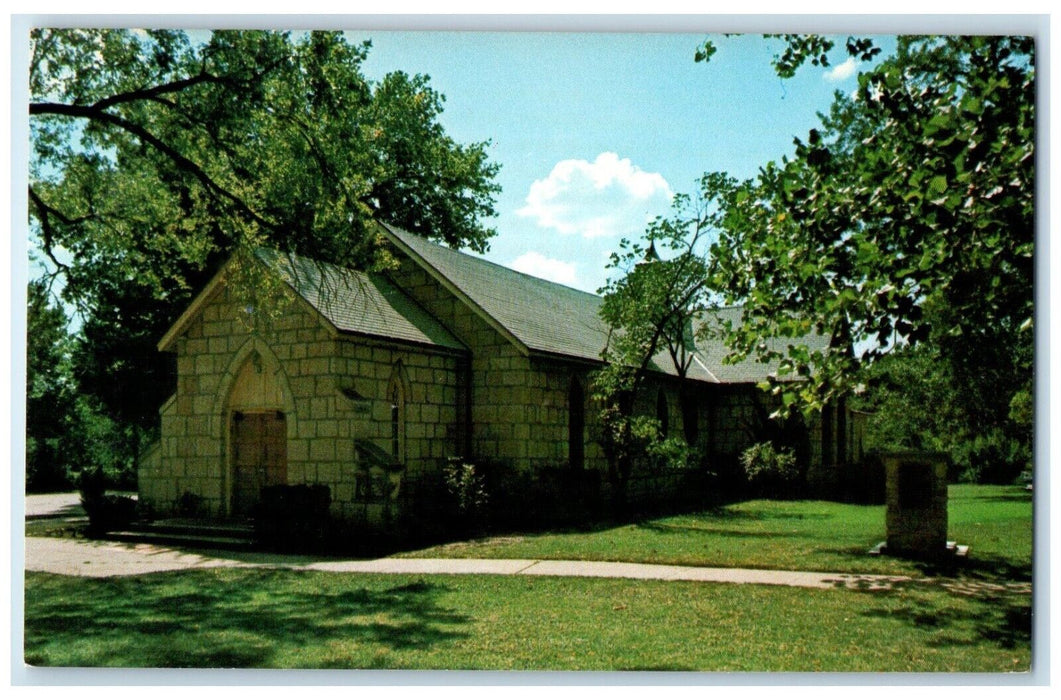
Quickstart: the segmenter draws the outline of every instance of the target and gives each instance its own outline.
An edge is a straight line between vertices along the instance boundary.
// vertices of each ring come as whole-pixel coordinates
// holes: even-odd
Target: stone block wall
[[[357,480],[365,477],[360,465],[348,458],[355,439],[368,440],[387,453],[392,453],[391,384],[401,383],[404,396],[399,441],[400,461],[405,466],[396,495],[397,502],[415,508],[408,496],[439,473],[446,460],[460,454],[459,398],[461,394],[458,356],[446,353],[433,353],[352,338],[340,342],[335,379],[346,392],[337,391],[336,417],[339,428],[336,461],[322,463],[330,471],[319,480],[323,483],[334,483],[333,496],[342,517],[347,520],[376,519],[385,504],[378,491],[368,500],[358,496]],[[331,421],[318,424],[326,433],[330,435]],[[352,400],[347,397],[351,388],[359,398]]]
[[[728,457],[735,457],[752,444],[754,428],[760,420],[763,410],[763,397],[758,389],[750,385],[735,387],[714,387],[707,389],[710,393],[710,414],[706,423],[706,429],[709,435],[711,454]]]
[[[595,438],[599,433],[599,408],[590,400],[592,365],[523,356],[514,344],[411,259],[399,255],[399,268],[391,273],[397,283],[471,349],[471,460],[503,462],[522,472],[568,464],[569,387],[574,376],[585,390],[584,466],[606,474],[606,460]],[[732,459],[750,444],[749,427],[756,420],[761,391],[750,385],[737,387],[700,386],[695,389],[698,442],[712,452]],[[670,437],[684,435],[684,416],[677,381],[650,378],[638,396],[635,410],[642,415],[657,416],[659,391],[663,391]],[[664,477],[649,473],[634,475],[647,498],[667,483],[666,490],[681,490],[683,481],[679,475]]]
[[[471,430],[469,459],[505,463],[521,472],[543,466],[555,466],[568,460],[568,394],[571,378],[576,376],[590,394],[587,386],[588,368],[526,356],[508,339],[411,260],[402,257],[399,269],[391,272],[397,283],[472,350],[469,372],[471,389],[470,404]],[[586,466],[598,466],[602,458],[596,446],[586,444]],[[593,411],[587,407],[587,442],[590,431],[588,423]]]
[[[850,489],[850,481],[860,478],[860,470],[864,456],[864,436],[867,414],[850,410],[846,402],[842,399],[816,416],[809,428],[812,448],[811,468],[808,474],[808,485],[813,493],[826,497],[835,497]]]
[[[514,344],[413,261],[400,255],[398,269],[391,272],[396,283],[472,350],[470,372],[471,398],[471,461],[501,462],[522,473],[569,464],[569,394],[572,378],[580,383],[584,396],[584,467],[606,473],[606,460],[595,437],[599,432],[598,407],[591,399],[591,373],[595,368],[589,363],[567,362],[522,354]],[[671,434],[680,434],[682,427],[676,384],[665,383],[669,407]],[[657,384],[650,382],[645,406],[637,408],[655,416]]]
[[[390,385],[398,380],[404,397],[401,443],[404,468],[397,491],[439,469],[445,458],[458,453],[459,354],[334,333],[310,307],[293,296],[281,317],[252,330],[240,315],[238,301],[223,285],[177,341],[178,391],[160,410],[162,434],[157,458],[140,473],[140,500],[158,514],[176,514],[181,501],[195,505],[203,516],[225,516],[231,512],[232,472],[228,453],[230,398],[235,380],[245,362],[255,354],[275,382],[261,407],[284,412],[286,420],[286,471],[288,484],[325,484],[331,489],[333,515],[346,520],[379,517],[389,506],[379,488],[367,492],[357,484],[367,476],[358,458],[354,440],[366,439],[390,454],[392,438]]]
[[[581,408],[583,419],[583,468],[604,471],[606,467],[604,455],[595,437],[599,432],[599,406],[592,398],[592,367],[537,358],[530,362],[527,371],[528,388],[521,399],[525,405],[529,428],[527,432],[529,467],[570,466],[569,425],[570,412],[575,409],[570,404],[572,380],[578,383],[583,399]]]

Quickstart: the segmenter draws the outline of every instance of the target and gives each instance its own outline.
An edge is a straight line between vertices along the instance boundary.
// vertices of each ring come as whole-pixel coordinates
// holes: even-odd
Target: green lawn
[[[540,577],[359,575],[255,569],[218,569],[97,580],[27,572],[25,590],[25,654],[28,664],[48,666],[638,670],[775,671],[1027,671],[1030,663],[1031,596],[991,590],[968,596],[917,580],[889,591],[815,590],[772,586]],[[518,536],[433,548],[405,556],[512,557],[616,560],[846,572],[955,575],[972,580],[1031,580],[1031,494],[1016,487],[952,486],[949,511],[951,537],[972,547],[970,559],[955,571],[930,571],[899,559],[867,557],[864,550],[884,537],[884,508],[817,502],[749,501],[694,515],[669,517],[592,531]]]
[[[730,567],[917,575],[936,572],[900,559],[868,556],[866,550],[885,539],[885,506],[863,506],[821,501],[779,501],[751,500],[696,514],[659,518],[621,526],[583,531],[508,536],[444,545],[401,555],[411,557],[505,558],[599,560]],[[1018,486],[962,485],[949,486],[949,538],[970,547],[970,558],[962,564],[961,571],[979,576],[1024,580],[1031,578],[1032,530],[1031,493]]]
[[[541,577],[359,575],[255,569],[214,569],[107,579],[83,579],[31,572],[26,575],[25,659],[36,666],[312,668],[777,671],[1027,671],[1030,664],[1030,600],[1028,595],[965,596],[924,584],[912,584],[887,592],[801,589],[773,586]]]

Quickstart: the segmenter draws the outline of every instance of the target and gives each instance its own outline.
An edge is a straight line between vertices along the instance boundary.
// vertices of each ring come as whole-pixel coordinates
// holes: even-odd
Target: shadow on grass
[[[791,538],[806,537],[806,533],[787,531],[744,530],[718,527],[721,523],[739,527],[742,522],[752,523],[775,522],[782,528],[785,521],[827,520],[834,516],[824,513],[777,512],[766,509],[735,509],[729,505],[707,507],[700,506],[686,509],[672,509],[661,512],[632,514],[625,518],[609,518],[574,524],[502,529],[491,531],[477,540],[579,534],[594,534],[629,527],[663,533],[713,535],[753,538]],[[442,539],[432,545],[461,544],[450,539]],[[669,520],[699,518],[697,523],[669,522]],[[396,553],[410,548],[393,548]],[[418,543],[418,547],[431,546]]]
[[[797,498],[785,499],[739,498],[724,502],[681,509],[676,509],[640,514],[626,522],[639,524],[648,521],[675,518],[696,518],[704,520],[716,520],[757,522],[778,520],[821,521],[837,518],[835,514],[827,512],[800,510],[817,501],[809,501]],[[770,504],[756,507],[750,504]]]
[[[882,599],[892,598],[891,603],[870,608],[860,613],[864,617],[893,621],[922,630],[926,633],[925,645],[936,648],[955,647],[973,647],[987,642],[1007,650],[1030,644],[1032,629],[1032,613],[1030,596],[1008,592],[974,595],[953,592],[948,595],[962,598],[962,604],[946,604],[946,598],[941,600],[933,584],[914,582],[895,583],[890,590],[867,593]]]
[[[637,528],[655,532],[679,535],[697,534],[719,536],[760,539],[765,538],[807,538],[806,533],[799,532],[769,531],[760,530],[756,531],[732,529],[725,529],[708,525],[684,525],[654,522],[644,522],[637,524]]]
[[[61,506],[54,510],[48,512],[35,515],[27,515],[26,519],[30,521],[39,520],[61,520],[66,518],[85,517],[86,513],[79,501]]]
[[[964,496],[963,500],[974,501],[988,503],[1031,503],[1033,499],[1032,491],[1022,490],[1008,493],[983,495],[978,495]]]
[[[407,649],[423,649],[467,637],[462,628],[469,618],[439,605],[437,597],[448,589],[442,584],[420,582],[382,589],[342,588],[308,572],[246,571],[235,574],[218,570],[175,574],[80,581],[83,594],[74,600],[64,595],[69,583],[26,585],[26,662],[32,665],[216,668],[221,667],[250,668],[320,666],[321,658],[298,658],[299,649],[327,647],[333,656],[328,665],[344,664],[344,650],[374,650],[377,655]],[[294,654],[293,658],[278,659],[276,654]]]
[[[975,580],[1032,582],[1032,564],[1015,564],[1011,561],[998,557],[978,557],[972,554],[967,558],[953,558],[936,562],[920,562],[916,564],[917,568],[927,576],[938,577],[967,577]]]
[[[1031,583],[1033,573],[1031,563],[1018,563],[999,557],[976,556],[971,554],[967,557],[953,556],[938,560],[921,560],[888,555],[869,555],[866,548],[862,546],[851,547],[819,547],[815,549],[816,553],[850,561],[855,564],[872,562],[878,556],[885,559],[890,558],[908,565],[911,569],[910,573],[916,572],[926,577],[947,580],[967,580],[973,583],[980,582],[996,583],[1002,585],[1012,583]]]

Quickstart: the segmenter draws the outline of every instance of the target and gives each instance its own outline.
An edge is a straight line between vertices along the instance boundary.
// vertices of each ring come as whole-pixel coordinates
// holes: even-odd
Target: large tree
[[[380,264],[373,220],[384,220],[418,234],[483,251],[493,231],[482,222],[494,214],[497,165],[487,160],[487,143],[454,143],[439,123],[443,100],[424,76],[393,73],[373,84],[361,72],[370,45],[353,45],[335,32],[218,31],[200,41],[181,31],[86,29],[34,29],[30,70],[32,156],[29,188],[31,235],[51,275],[62,278],[64,299],[78,308],[85,323],[79,374],[82,389],[99,396],[113,416],[147,428],[167,391],[166,368],[152,346],[219,264],[235,251],[262,244],[335,263],[365,267]]]
[[[948,357],[946,347],[930,341],[913,346],[904,346],[882,357],[866,372],[866,383],[871,389],[856,397],[855,406],[872,412],[865,437],[866,445],[935,450],[949,453],[953,478],[990,483],[1009,483],[1031,465],[1032,429],[1031,375],[1017,376],[1028,359],[1006,357],[1014,346],[1000,345],[982,347],[981,359],[987,361],[977,373],[966,372]]]
[[[370,45],[350,45],[339,33],[213,32],[205,43],[194,43],[182,31],[38,30],[33,33],[30,112],[33,141],[30,190],[31,212],[46,254],[62,246],[80,263],[91,252],[102,254],[128,253],[124,268],[137,265],[140,276],[172,277],[172,258],[197,262],[216,247],[230,246],[250,234],[280,247],[342,263],[363,264],[373,253],[367,224],[377,217],[416,233],[482,251],[493,232],[480,221],[492,215],[497,167],[486,159],[486,142],[460,146],[447,136],[438,121],[443,100],[424,77],[395,72],[373,85],[360,72]],[[65,271],[76,287],[82,268],[76,265]]]
[[[805,139],[796,139],[794,155],[764,166],[758,175],[726,195],[726,221],[711,254],[711,283],[729,301],[745,304],[745,322],[731,329],[728,339],[736,357],[754,355],[781,361],[783,377],[801,379],[774,385],[785,406],[818,409],[866,379],[860,371],[896,347],[931,341],[952,367],[956,381],[970,381],[996,369],[983,362],[1007,362],[1008,392],[982,399],[1007,404],[1015,392],[1030,389],[1032,336],[1035,161],[1035,93],[1034,40],[1028,37],[951,36],[939,37],[899,36],[895,52],[860,73],[855,94],[836,94],[832,107]],[[789,35],[775,64],[781,77],[791,75],[806,60],[827,66],[832,39]],[[872,41],[850,38],[847,52],[860,59],[877,59]],[[830,336],[829,349],[815,352],[798,340],[810,331]],[[761,340],[767,337],[792,339],[786,350],[772,350]],[[1003,350],[988,357],[981,350],[990,343]],[[710,59],[711,47],[705,44],[697,59]]]

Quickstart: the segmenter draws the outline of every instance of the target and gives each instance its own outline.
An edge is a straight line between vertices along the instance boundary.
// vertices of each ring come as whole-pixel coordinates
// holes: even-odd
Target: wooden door
[[[231,431],[231,441],[234,478],[233,482],[232,515],[249,515],[252,509],[259,501],[261,489],[268,486],[286,483],[286,422],[284,414],[279,412],[256,413],[236,412],[232,414]]]

